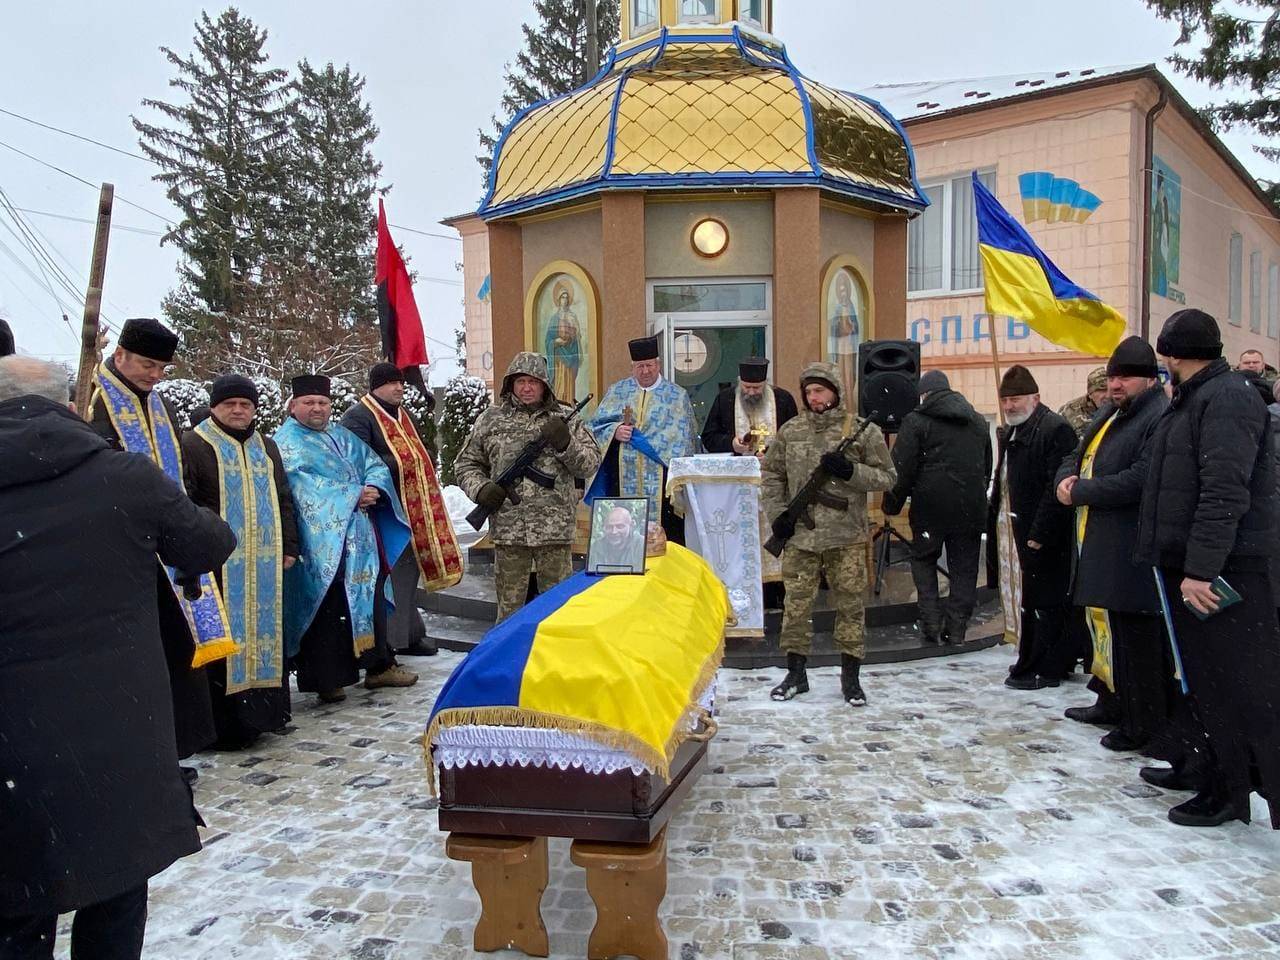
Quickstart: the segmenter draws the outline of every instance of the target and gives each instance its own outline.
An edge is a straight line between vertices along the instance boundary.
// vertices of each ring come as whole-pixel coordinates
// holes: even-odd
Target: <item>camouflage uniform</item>
[[[578,499],[573,481],[591,476],[599,466],[601,454],[592,436],[580,418],[569,422],[570,444],[562,453],[546,447],[533,466],[555,477],[554,489],[546,489],[528,480],[519,481],[520,504],[506,503],[489,518],[490,532],[495,545],[495,572],[499,621],[524,604],[529,573],[537,572],[539,589],[544,591],[571,575],[571,546],[575,533],[575,516]],[[524,352],[514,358],[503,381],[498,403],[482,412],[456,459],[455,472],[460,488],[474,501],[485,483],[495,480],[531,440],[538,439],[540,427],[550,417],[567,413],[570,409],[557,401],[549,384],[546,360],[540,354]],[[543,402],[535,407],[526,407],[512,393],[513,382],[518,375],[534,376],[547,386]]]
[[[1096,391],[1107,389],[1107,376],[1105,367],[1099,367],[1090,372],[1088,376],[1086,394],[1066,403],[1058,412],[1074,429],[1078,437],[1082,437],[1086,428],[1099,408],[1090,398],[1090,394]]]
[[[807,656],[811,646],[810,614],[821,574],[825,571],[836,609],[835,641],[840,652],[862,659],[865,651],[864,598],[867,585],[866,545],[869,535],[866,493],[890,490],[897,478],[882,431],[872,426],[844,455],[855,467],[850,481],[830,480],[823,491],[848,502],[842,510],[819,502],[813,506],[814,530],[799,523],[782,556],[782,567],[787,599],[781,633],[783,651]],[[839,403],[820,415],[807,408],[780,428],[762,463],[762,491],[767,515],[771,521],[783,513],[789,501],[818,466],[821,455],[833,449],[862,423]],[[840,373],[833,363],[814,363],[805,368],[802,380],[814,377],[839,385]]]

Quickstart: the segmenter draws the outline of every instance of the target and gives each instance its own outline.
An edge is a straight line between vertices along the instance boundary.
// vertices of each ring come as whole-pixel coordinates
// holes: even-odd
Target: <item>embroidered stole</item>
[[[448,514],[430,456],[417,435],[406,411],[401,406],[395,419],[373,398],[367,395],[360,400],[371,412],[399,468],[401,503],[408,517],[412,535],[411,542],[426,590],[435,591],[457,584],[464,574],[458,542]]]
[[[772,387],[766,382],[759,407],[757,407],[754,418],[746,407],[742,400],[740,389],[735,390],[734,405],[735,438],[739,440],[756,430],[768,445],[776,435],[777,423],[775,397]]]
[[[1086,621],[1090,631],[1094,653],[1090,672],[1115,692],[1113,662],[1113,636],[1108,612],[1103,608],[1086,607]],[[1085,450],[1079,475],[1080,479],[1091,479],[1096,453],[1107,431],[1114,422],[1117,414],[1113,414],[1099,429]],[[1088,505],[1076,507],[1076,536],[1078,552],[1082,552],[1088,517]]]
[[[249,689],[281,687],[283,672],[282,617],[282,538],[278,496],[273,465],[261,436],[256,430],[243,445],[219,428],[210,417],[194,429],[213,448],[218,466],[221,514],[237,536],[237,547],[222,568],[221,586],[234,639],[241,648],[227,659],[226,693],[233,694]]]
[[[94,399],[102,402],[125,451],[147,455],[184,491],[179,437],[159,395],[153,390],[146,398],[146,405],[103,363],[95,372],[93,380],[97,392]],[[235,653],[237,648],[220,593],[212,576],[206,572],[199,577],[201,596],[190,602],[184,597],[183,588],[173,583],[175,569],[165,567],[195,643],[195,652],[191,667],[196,668]]]

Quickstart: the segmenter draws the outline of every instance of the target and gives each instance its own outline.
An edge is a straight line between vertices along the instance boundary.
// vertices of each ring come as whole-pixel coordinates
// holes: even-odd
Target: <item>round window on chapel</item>
[[[714,258],[720,256],[727,248],[729,241],[729,233],[724,223],[714,218],[704,218],[694,226],[691,236],[691,240],[694,251],[700,256],[707,258]]]

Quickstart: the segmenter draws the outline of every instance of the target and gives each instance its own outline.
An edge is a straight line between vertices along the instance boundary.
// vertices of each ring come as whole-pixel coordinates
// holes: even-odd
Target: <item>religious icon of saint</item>
[[[828,325],[829,335],[828,354],[840,371],[842,384],[847,396],[851,396],[856,381],[855,364],[861,336],[858,308],[854,300],[854,281],[846,268],[842,268],[836,276],[833,286],[834,301],[828,304]]]
[[[562,276],[553,286],[553,299],[554,311],[547,319],[545,339],[545,352],[548,362],[552,388],[556,398],[562,402],[571,404],[576,402],[576,383],[581,361],[580,330],[578,319],[573,309],[574,297],[573,286],[567,277]]]

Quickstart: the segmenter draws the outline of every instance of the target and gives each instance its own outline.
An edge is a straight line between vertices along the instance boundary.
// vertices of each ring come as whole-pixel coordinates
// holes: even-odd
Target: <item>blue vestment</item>
[[[284,574],[284,628],[286,656],[296,656],[303,633],[308,629],[345,556],[345,585],[352,630],[353,650],[357,656],[374,645],[373,622],[376,582],[382,562],[390,569],[410,542],[411,532],[401,508],[389,469],[370,447],[344,427],[334,424],[322,431],[309,429],[290,417],[273,436],[279,448],[294,501],[301,551],[298,562]],[[380,489],[382,496],[366,513],[357,506],[365,485]]]

